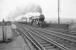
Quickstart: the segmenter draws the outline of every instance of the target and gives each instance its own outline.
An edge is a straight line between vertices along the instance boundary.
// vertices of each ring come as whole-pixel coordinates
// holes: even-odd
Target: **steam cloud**
[[[34,4],[30,4],[24,7],[19,7],[21,6],[17,7],[16,7],[15,11],[9,13],[8,18],[9,19],[13,20],[17,17],[22,16],[20,15],[24,15],[31,12],[33,13],[34,12],[42,13],[42,7],[41,9],[40,5]]]

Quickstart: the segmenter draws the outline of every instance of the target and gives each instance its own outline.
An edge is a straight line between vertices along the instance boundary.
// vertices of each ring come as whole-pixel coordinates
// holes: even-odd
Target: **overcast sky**
[[[14,15],[15,12],[17,7],[20,8],[24,8],[27,4],[34,3],[38,4],[42,7],[43,11],[42,9],[44,16],[45,14],[46,20],[57,20],[58,15],[57,17],[58,8],[57,10],[58,6],[57,3],[58,5],[58,0],[0,0],[0,20],[4,18],[5,18],[10,16],[11,18],[13,14]],[[63,19],[67,19],[65,18],[69,19],[73,19],[71,18],[75,19],[76,17],[76,0],[60,0],[60,18]]]

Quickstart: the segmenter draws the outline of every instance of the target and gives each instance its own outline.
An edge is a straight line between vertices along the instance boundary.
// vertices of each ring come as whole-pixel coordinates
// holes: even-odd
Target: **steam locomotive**
[[[43,27],[47,26],[46,25],[45,18],[44,14],[39,14],[41,15],[31,15],[29,18],[25,19],[21,18],[23,19],[19,19],[22,20],[17,22],[19,23],[26,24],[34,26]],[[26,17],[25,16],[25,18],[26,18]]]
[[[38,16],[34,16],[30,17],[31,23],[30,21],[31,25],[36,25],[40,27],[44,27],[45,23],[44,19],[45,19],[44,15],[42,14]]]

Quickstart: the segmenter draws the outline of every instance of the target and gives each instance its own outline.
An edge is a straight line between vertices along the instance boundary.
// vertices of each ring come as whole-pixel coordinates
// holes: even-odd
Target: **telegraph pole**
[[[60,24],[60,0],[58,0],[58,24]]]

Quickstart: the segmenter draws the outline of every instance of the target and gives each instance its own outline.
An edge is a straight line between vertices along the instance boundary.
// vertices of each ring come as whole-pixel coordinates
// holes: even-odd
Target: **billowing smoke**
[[[40,6],[39,5],[31,4],[32,5],[27,5],[24,11],[25,11],[25,13],[33,12],[37,12],[42,13],[42,10]]]
[[[41,9],[40,5],[34,4],[31,4],[27,5],[23,7],[21,6],[22,7],[18,6],[20,7],[16,7],[15,11],[11,12],[13,13],[10,12],[8,16],[10,16],[7,18],[10,18],[14,20],[16,18],[22,15],[24,15],[31,12],[32,13],[36,13],[34,12],[38,13],[42,13],[42,7]]]

